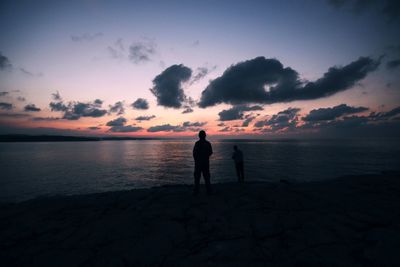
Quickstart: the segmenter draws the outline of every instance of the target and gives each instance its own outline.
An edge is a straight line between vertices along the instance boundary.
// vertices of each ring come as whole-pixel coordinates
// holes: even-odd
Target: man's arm
[[[209,144],[209,155],[210,157],[213,153],[212,147],[210,142]]]
[[[198,153],[198,149],[197,144],[196,142],[195,145],[193,149],[193,158],[197,159],[196,158]]]

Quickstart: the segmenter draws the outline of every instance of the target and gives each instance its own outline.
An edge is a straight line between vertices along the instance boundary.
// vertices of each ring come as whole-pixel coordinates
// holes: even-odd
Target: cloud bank
[[[207,122],[191,122],[187,121],[183,123],[181,124],[183,125],[174,125],[166,124],[153,126],[148,128],[147,131],[150,132],[179,132],[190,131],[194,132],[202,130],[199,128],[207,124]]]
[[[137,132],[142,130],[144,128],[132,125],[124,125],[127,123],[127,119],[123,117],[119,117],[119,118],[107,122],[106,126],[110,126],[109,132],[117,132],[121,133],[128,132]]]
[[[191,69],[181,64],[179,65],[173,65],[164,70],[164,71],[153,79],[153,86],[150,90],[154,95],[157,99],[158,105],[171,108],[180,108],[187,98],[182,88],[182,84],[190,79],[192,73]]]
[[[0,52],[0,70],[8,70],[12,69],[12,65],[7,57],[5,56]]]
[[[342,105],[335,106],[331,108],[322,108],[311,110],[309,114],[302,119],[305,121],[321,121],[332,120],[341,116],[346,115],[363,112],[368,110],[368,108],[364,107],[352,107],[345,104],[340,104]]]
[[[121,101],[116,102],[114,105],[109,105],[109,111],[110,115],[112,113],[116,113],[117,115],[121,115],[125,113],[124,103]]]
[[[298,112],[301,110],[298,108],[288,108],[288,109],[281,111],[274,115],[269,119],[256,122],[254,126],[257,127],[262,127],[266,126],[270,127],[266,130],[277,131],[284,129],[292,129],[296,127],[298,120]]]
[[[222,110],[222,111],[218,113],[220,122],[221,121],[228,121],[232,120],[243,119],[244,115],[244,112],[249,111],[253,111],[262,110],[264,109],[260,106],[256,105],[255,106],[237,105],[239,106],[235,106],[230,109],[226,110]]]
[[[326,97],[348,89],[367,76],[367,74],[377,69],[380,63],[368,57],[361,57],[357,60],[345,66],[339,67],[332,67],[319,79],[313,82],[303,82],[296,71],[289,67],[283,67],[282,63],[276,59],[267,59],[263,57],[258,57],[253,59],[239,63],[228,68],[221,76],[210,82],[206,88],[202,93],[199,106],[203,108],[221,103],[226,103],[235,105],[240,104],[259,103],[268,104],[284,102],[289,102],[297,100],[311,100]]]
[[[135,109],[141,110],[145,110],[149,109],[149,105],[147,100],[142,98],[138,98],[137,100],[133,102],[131,106]]]
[[[59,93],[57,92],[52,95],[53,101],[49,103],[51,111],[65,112],[64,113],[62,118],[68,120],[77,120],[83,117],[91,117],[95,118],[104,116],[108,113],[107,110],[101,108],[103,103],[103,101],[99,99],[89,102],[85,102],[73,101],[66,103],[64,103]]]
[[[14,106],[10,103],[4,102],[0,102],[0,109],[3,110],[11,110],[13,107]]]
[[[24,107],[24,111],[29,112],[37,112],[41,111],[41,109],[37,107],[33,104],[29,104]]]
[[[150,115],[152,116],[139,116],[134,119],[137,121],[148,121],[156,117],[155,115]]]

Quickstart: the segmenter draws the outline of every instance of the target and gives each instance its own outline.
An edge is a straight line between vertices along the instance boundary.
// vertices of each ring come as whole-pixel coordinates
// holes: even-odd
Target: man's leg
[[[210,175],[209,166],[204,166],[204,168],[202,170],[203,175],[205,182],[207,193],[209,196],[212,193],[210,179]]]
[[[238,182],[242,181],[241,180],[240,164],[241,163],[235,163],[236,172],[237,174]]]
[[[197,195],[199,191],[199,187],[201,174],[201,169],[197,166],[195,166],[194,175],[194,192],[192,192],[196,195]]]
[[[244,163],[242,163],[244,162],[240,163],[240,178],[241,182],[244,182]]]

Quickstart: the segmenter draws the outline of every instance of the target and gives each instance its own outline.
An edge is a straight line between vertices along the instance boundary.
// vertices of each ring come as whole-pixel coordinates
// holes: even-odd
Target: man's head
[[[236,145],[235,146],[234,144],[233,148],[236,152],[238,148]]]
[[[198,135],[200,139],[205,139],[206,135],[206,132],[203,130],[199,131],[199,134]]]

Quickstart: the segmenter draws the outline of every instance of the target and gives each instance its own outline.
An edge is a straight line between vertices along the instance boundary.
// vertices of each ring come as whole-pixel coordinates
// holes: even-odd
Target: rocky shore
[[[355,177],[345,177],[330,181],[306,183],[275,183],[215,184],[213,195],[207,196],[203,189],[199,196],[193,196],[191,187],[182,185],[86,195],[42,198],[19,203],[0,204],[0,266],[220,266],[400,266],[400,179],[397,174],[386,174]]]

